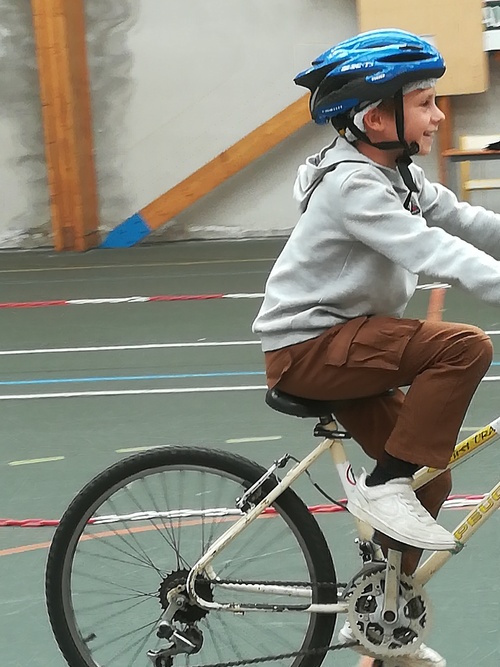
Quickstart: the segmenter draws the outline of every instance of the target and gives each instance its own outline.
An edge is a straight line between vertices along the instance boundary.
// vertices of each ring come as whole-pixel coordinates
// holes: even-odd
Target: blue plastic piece
[[[151,229],[138,212],[121,223],[111,231],[100,245],[99,248],[118,248],[131,247],[139,242],[151,233]]]

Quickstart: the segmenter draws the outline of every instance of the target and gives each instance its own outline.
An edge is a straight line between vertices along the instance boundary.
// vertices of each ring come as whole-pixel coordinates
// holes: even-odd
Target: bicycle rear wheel
[[[235,501],[266,472],[260,465],[226,452],[193,448],[167,447],[128,457],[99,474],[77,495],[65,513],[55,533],[48,556],[46,576],[46,598],[50,622],[60,650],[71,667],[151,667],[146,651],[164,648],[167,642],[156,637],[157,626],[168,604],[167,592],[185,581],[189,569],[214,541],[238,518]],[[210,601],[298,605],[337,602],[336,577],[330,552],[318,524],[295,493],[288,489],[276,500],[270,512],[258,518],[219,553],[211,564],[221,584],[208,579],[200,582],[200,596]],[[196,629],[204,640],[200,649],[189,657],[185,652],[173,657],[173,667],[220,664],[318,648],[315,653],[279,660],[279,664],[288,667],[319,667],[332,637],[336,614],[310,614],[299,611],[249,611],[245,614],[203,609],[191,603],[174,617],[176,624]],[[268,591],[264,596],[232,589],[230,582],[297,582],[311,599],[294,594],[287,598]],[[259,492],[266,493],[277,483],[272,477]]]

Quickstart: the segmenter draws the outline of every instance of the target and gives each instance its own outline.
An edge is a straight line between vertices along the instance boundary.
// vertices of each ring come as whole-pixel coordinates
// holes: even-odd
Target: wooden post
[[[54,244],[56,250],[73,250],[82,251],[98,245],[98,215],[96,178],[93,149],[90,94],[85,35],[85,20],[83,0],[31,0],[40,85],[45,144]]]
[[[440,183],[446,186],[448,185],[448,179],[447,164],[446,160],[443,156],[443,152],[453,148],[453,119],[451,97],[447,96],[443,96],[438,99],[439,107],[446,117],[441,123],[439,129],[437,138],[438,140],[438,161],[439,179]]]

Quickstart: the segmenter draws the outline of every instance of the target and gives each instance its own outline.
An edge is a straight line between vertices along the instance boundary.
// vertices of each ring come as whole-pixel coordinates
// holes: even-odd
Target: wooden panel
[[[453,113],[451,97],[442,97],[437,100],[438,107],[445,114],[445,118],[440,124],[437,136],[438,142],[438,160],[439,182],[446,186],[448,185],[448,177],[446,161],[443,156],[443,151],[453,148]]]
[[[442,96],[484,92],[488,87],[489,83],[487,57],[483,48],[482,0],[356,0],[360,31],[382,28],[400,28],[424,36],[429,36],[444,56],[447,66],[447,72],[437,85],[437,93]]]
[[[140,214],[151,230],[156,229],[191,205],[233,175],[274,147],[311,120],[308,104],[309,95],[306,95],[290,105],[202,167],[140,211]]]
[[[84,250],[98,245],[98,221],[95,167],[94,163],[88,69],[86,57],[84,8],[82,0],[32,0],[32,6],[40,86],[54,243],[56,250]]]

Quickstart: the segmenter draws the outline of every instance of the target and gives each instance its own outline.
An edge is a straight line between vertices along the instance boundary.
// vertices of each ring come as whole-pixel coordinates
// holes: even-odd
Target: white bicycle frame
[[[186,583],[188,594],[203,608],[237,613],[251,611],[253,607],[236,603],[218,603],[205,600],[198,595],[194,589],[197,576],[202,573],[216,582],[217,576],[211,565],[213,559],[251,523],[260,516],[266,508],[326,451],[330,451],[348,501],[351,496],[355,478],[341,439],[335,438],[325,439],[303,459],[294,465],[272,491],[254,507],[245,513],[216,540],[195,564],[191,570]],[[500,481],[469,513],[458,525],[452,533],[460,543],[465,544],[471,537],[493,514],[500,506]],[[452,469],[497,440],[500,436],[500,416],[493,421],[456,445],[447,469]],[[287,585],[247,584],[225,583],[220,586],[233,590],[278,595],[300,597],[311,599],[312,593],[310,589]],[[452,556],[453,552],[434,551],[416,571],[413,576],[415,583],[425,585],[430,579]],[[347,613],[349,603],[342,601],[335,604],[311,604],[300,606],[300,611],[308,613]],[[416,490],[445,471],[426,467],[419,470],[414,477],[413,486]],[[370,540],[373,532],[367,524],[355,519],[358,535],[361,540]],[[323,428],[333,431],[337,430],[337,423],[333,421]],[[285,605],[280,611],[288,611]],[[271,604],[268,611],[275,610]],[[296,612],[298,607],[289,607]],[[258,611],[264,611],[263,607],[258,607]]]

